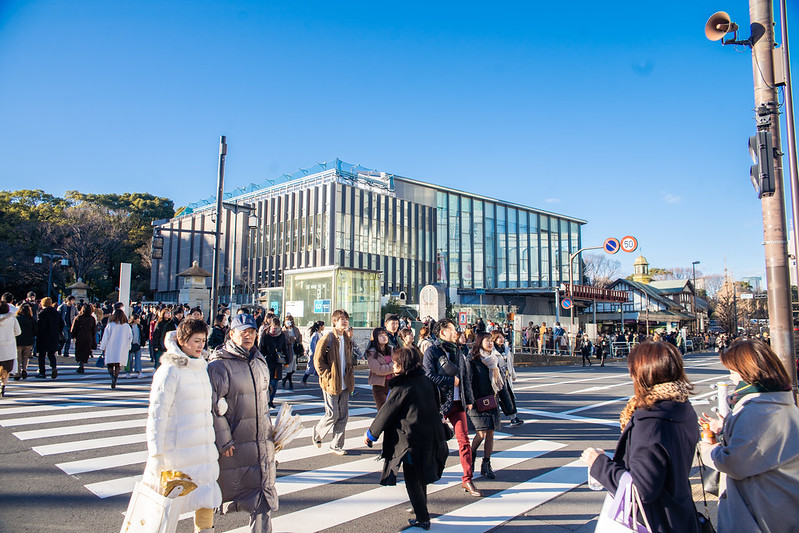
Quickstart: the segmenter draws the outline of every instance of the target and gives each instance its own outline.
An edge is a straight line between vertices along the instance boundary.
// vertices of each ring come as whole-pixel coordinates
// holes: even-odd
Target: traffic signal
[[[750,178],[759,198],[773,195],[775,191],[775,182],[773,162],[773,154],[772,137],[770,131],[758,131],[757,134],[749,138],[749,153],[754,163],[750,169]]]

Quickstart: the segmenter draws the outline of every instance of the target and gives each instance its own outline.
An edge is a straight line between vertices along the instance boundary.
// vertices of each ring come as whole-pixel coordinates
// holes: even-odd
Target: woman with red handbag
[[[468,415],[475,429],[476,433],[472,443],[472,459],[473,463],[480,445],[484,442],[484,453],[481,468],[481,475],[485,475],[489,479],[496,479],[490,463],[490,457],[493,450],[494,431],[500,427],[500,417],[496,394],[504,387],[499,366],[500,355],[496,350],[490,334],[486,333],[478,333],[470,353],[471,381],[469,385],[472,389],[475,400],[473,408],[468,411]]]

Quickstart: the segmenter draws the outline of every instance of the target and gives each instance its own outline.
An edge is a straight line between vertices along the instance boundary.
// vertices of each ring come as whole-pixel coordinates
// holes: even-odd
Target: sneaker
[[[269,402],[268,405],[269,409],[276,409],[276,405],[272,402]]]
[[[515,417],[510,421],[509,425],[512,427],[516,427],[521,425],[525,422],[517,417]]]
[[[138,373],[134,373],[136,374],[132,376],[134,379],[138,379],[141,378],[141,372],[136,372]]]
[[[345,449],[336,447],[332,447],[331,446],[330,451],[335,454],[341,456],[347,455],[347,451]]]
[[[317,447],[317,448],[321,448],[322,443],[321,439],[317,439],[316,436],[312,435],[312,441],[313,445]]]

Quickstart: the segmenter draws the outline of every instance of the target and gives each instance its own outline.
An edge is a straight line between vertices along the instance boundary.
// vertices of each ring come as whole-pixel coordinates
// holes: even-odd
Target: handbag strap
[[[698,460],[700,471],[700,482],[699,484],[702,489],[704,507],[705,509],[706,515],[709,519],[709,512],[707,504],[706,493],[704,486],[704,481],[703,481],[705,473],[705,466],[702,460],[700,451],[698,446],[696,450],[696,455]]]
[[[637,512],[640,511],[641,516],[643,520],[644,525],[649,532],[653,531],[649,523],[645,512],[643,506],[640,496],[637,489],[633,483],[631,494],[632,492],[633,504],[632,503],[633,516],[632,527],[637,530]]]

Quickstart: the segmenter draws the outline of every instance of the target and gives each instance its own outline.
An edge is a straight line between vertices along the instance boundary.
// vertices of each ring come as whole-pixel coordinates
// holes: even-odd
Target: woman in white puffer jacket
[[[213,509],[222,505],[222,496],[217,481],[219,475],[218,456],[211,412],[212,392],[203,351],[207,335],[207,326],[202,320],[186,319],[180,324],[175,332],[170,332],[165,339],[166,352],[160,357],[161,364],[153,377],[146,431],[149,456],[143,479],[147,485],[157,489],[160,479],[160,472],[164,470],[175,470],[187,474],[198,487],[184,497],[182,512],[195,511],[195,531],[208,532],[213,530]]]

